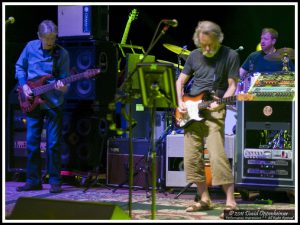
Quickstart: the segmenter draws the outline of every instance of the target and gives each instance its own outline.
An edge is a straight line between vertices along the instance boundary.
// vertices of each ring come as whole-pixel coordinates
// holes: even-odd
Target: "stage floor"
[[[111,186],[107,187],[98,183],[86,190],[86,186],[65,183],[62,187],[64,192],[56,194],[49,193],[50,184],[43,184],[43,190],[23,192],[16,192],[16,187],[24,184],[24,182],[9,181],[5,183],[4,197],[5,201],[5,216],[4,220],[9,221],[9,217],[13,211],[17,201],[21,197],[33,197],[39,199],[61,200],[74,201],[74,207],[78,202],[103,203],[108,203],[119,207],[134,220],[152,220],[155,213],[155,220],[220,220],[219,217],[225,206],[225,195],[219,187],[209,189],[214,205],[214,209],[200,212],[185,212],[185,209],[192,204],[193,204],[196,196],[196,188],[190,188],[176,199],[175,196],[183,189],[167,189],[167,191],[157,190],[155,193],[155,211],[152,207],[152,193],[150,189],[147,193],[144,189],[133,189],[130,197],[128,188],[116,188]],[[287,201],[273,201],[271,204],[257,201],[258,197],[254,195],[258,194],[253,192],[252,200],[242,200],[240,193],[235,193],[239,209],[248,210],[295,210],[295,204]],[[129,205],[129,199],[131,199],[131,207]],[[72,210],[71,207],[65,210]],[[129,208],[131,208],[131,213],[129,212]]]

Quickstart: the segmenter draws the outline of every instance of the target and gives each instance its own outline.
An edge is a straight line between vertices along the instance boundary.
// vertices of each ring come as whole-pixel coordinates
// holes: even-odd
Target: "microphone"
[[[234,50],[238,52],[244,50],[244,47],[243,46],[240,46],[236,49]]]
[[[174,27],[177,27],[178,25],[178,21],[175,19],[171,20],[163,19],[162,22],[167,25]]]
[[[13,17],[9,17],[5,22],[5,24],[13,24],[15,22],[15,18]]]

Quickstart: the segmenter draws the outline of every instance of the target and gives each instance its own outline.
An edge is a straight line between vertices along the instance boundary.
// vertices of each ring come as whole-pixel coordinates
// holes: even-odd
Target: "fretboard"
[[[126,44],[126,43],[128,36],[129,30],[131,25],[131,21],[129,20],[126,25],[123,36],[121,42],[121,44]]]
[[[51,90],[55,89],[55,83],[52,83],[44,85],[34,88],[32,91],[35,97],[36,96],[45,93]],[[61,80],[65,85],[76,81],[81,79],[84,78],[85,74],[84,72],[75,75],[69,76]]]
[[[237,96],[236,98],[236,96],[232,96],[224,98],[223,98],[216,100],[204,101],[199,103],[198,106],[199,109],[204,109],[208,107],[209,107],[210,104],[214,102],[215,102],[219,103],[217,104],[228,103],[236,101]]]

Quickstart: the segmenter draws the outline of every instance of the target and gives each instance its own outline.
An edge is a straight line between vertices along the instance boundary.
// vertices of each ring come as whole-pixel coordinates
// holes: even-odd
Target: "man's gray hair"
[[[58,33],[58,29],[56,24],[54,24],[54,22],[50,20],[46,20],[42,21],[39,25],[38,30],[38,35],[40,36],[45,35],[50,33],[54,33],[56,34]]]
[[[194,44],[198,47],[200,47],[199,34],[202,33],[214,36],[220,42],[218,43],[222,43],[224,36],[224,35],[221,30],[220,26],[213,22],[209,21],[199,21],[198,25],[195,30],[193,37]]]

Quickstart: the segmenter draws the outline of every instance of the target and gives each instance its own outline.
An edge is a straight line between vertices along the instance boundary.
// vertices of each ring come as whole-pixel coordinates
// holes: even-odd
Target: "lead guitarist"
[[[27,43],[15,65],[16,71],[15,76],[18,81],[20,94],[24,104],[30,105],[37,97],[32,94],[33,87],[29,85],[44,76],[52,75],[53,76],[45,81],[48,83],[55,83],[54,89],[40,96],[43,101],[33,110],[26,113],[27,132],[26,136],[27,144],[27,154],[26,181],[24,185],[17,187],[17,191],[42,190],[41,171],[42,163],[40,153],[40,144],[43,127],[45,127],[47,136],[47,171],[49,175],[50,193],[58,193],[62,191],[61,187],[60,164],[61,155],[60,150],[62,123],[63,104],[64,100],[64,94],[67,90],[67,85],[65,85],[59,80],[69,76],[70,61],[68,52],[60,46],[55,44],[58,32],[57,26],[51,20],[44,20],[39,25],[37,34],[38,38]]]
[[[219,98],[228,97],[234,95],[236,88],[236,83],[239,77],[239,66],[240,62],[237,52],[221,44],[223,40],[223,35],[220,26],[210,21],[200,21],[194,32],[193,39],[194,43],[197,47],[188,57],[184,67],[176,82],[176,86],[178,102],[178,111],[181,113],[187,113],[187,106],[184,100],[184,86],[192,74],[194,77],[194,81],[189,93],[186,93],[190,96],[197,96],[201,94],[204,100],[211,100],[211,98]],[[226,111],[224,104],[219,104],[212,102],[208,108],[202,111],[204,120],[200,121],[195,121],[188,125],[184,130],[184,167],[187,183],[196,183],[201,200],[192,205],[185,210],[191,212],[212,209],[212,202],[206,184],[204,161],[203,155],[204,141],[205,137],[208,151],[212,174],[212,185],[222,185],[226,195],[226,207],[232,209],[236,208],[236,202],[234,196],[234,180],[229,162],[224,149],[224,124]]]

